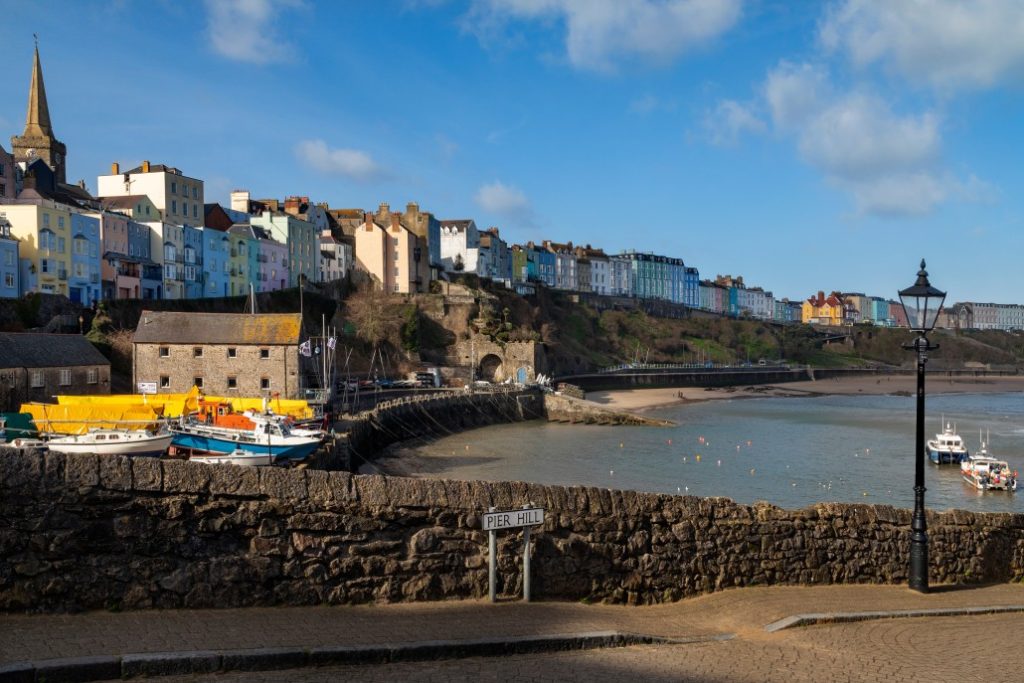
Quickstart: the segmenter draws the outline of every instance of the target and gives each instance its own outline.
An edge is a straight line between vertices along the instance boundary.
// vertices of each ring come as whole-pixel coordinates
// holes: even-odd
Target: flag
[[[331,350],[334,350],[336,346],[336,338],[332,336],[327,341],[327,348]]]
[[[312,353],[310,340],[301,343],[298,348],[300,354],[307,357],[311,357]]]

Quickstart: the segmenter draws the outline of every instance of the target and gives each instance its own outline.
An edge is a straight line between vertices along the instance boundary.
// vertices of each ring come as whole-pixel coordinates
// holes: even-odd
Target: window
[[[12,288],[14,287],[14,281],[13,274],[8,272],[4,276],[4,283],[5,287]]]
[[[98,369],[92,368],[87,370],[87,384],[98,384]]]
[[[198,189],[195,185],[192,189],[192,195],[193,199],[198,199]]]
[[[201,389],[203,388],[203,377],[199,376],[195,377],[193,377],[193,385],[198,388]]]
[[[198,218],[198,204],[193,204],[193,218]]]
[[[172,181],[170,186],[171,188],[171,193],[177,193],[177,183],[174,181]]]
[[[186,202],[182,202],[182,212],[186,217],[188,214],[188,203]]]
[[[43,226],[47,228],[50,226],[50,215],[44,213],[42,217],[43,219]]]
[[[159,378],[159,387],[165,389],[170,388],[170,377],[162,374]]]
[[[71,383],[71,369],[60,369],[60,375],[59,382],[61,386],[69,386]]]
[[[227,357],[230,358],[235,358],[236,356],[236,348],[230,346],[227,350]]]
[[[177,213],[178,209],[177,208],[177,200],[172,200],[172,205],[171,212],[173,213]]]
[[[229,376],[227,379],[227,389],[237,389],[237,378],[233,376]]]
[[[66,239],[63,237],[58,237],[58,244],[57,251],[62,254],[65,253],[66,245]]]
[[[203,355],[203,347],[193,347],[193,356],[197,358],[201,358]]]
[[[165,346],[161,346],[160,348],[159,346],[159,357],[164,358],[170,357],[169,356],[169,347]]]
[[[270,357],[270,350],[265,348],[261,348],[259,352],[261,360],[262,359],[269,359]]]
[[[30,386],[33,388],[40,388],[44,386],[44,377],[43,372],[38,370],[31,371],[30,382]]]
[[[270,379],[266,377],[260,377],[260,390],[269,390],[271,387]]]
[[[64,217],[62,216],[58,216],[58,227],[62,229],[65,225]]]

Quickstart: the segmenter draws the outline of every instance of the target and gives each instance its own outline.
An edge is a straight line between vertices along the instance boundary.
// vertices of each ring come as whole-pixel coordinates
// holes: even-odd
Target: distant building
[[[542,246],[538,247],[532,241],[527,243],[526,248],[527,270],[527,281],[541,283],[550,288],[554,288],[556,284],[556,274],[557,262],[555,254]]]
[[[554,255],[555,265],[555,288],[563,290],[576,291],[578,287],[577,259],[572,242],[560,243],[544,240],[542,246]]]
[[[2,144],[0,144],[0,203],[6,203],[16,198],[16,173],[14,157],[5,150]]]
[[[84,336],[34,333],[0,333],[0,396],[0,411],[17,410],[20,404],[26,402],[51,402],[56,394],[110,394],[110,363]]]
[[[352,247],[333,235],[330,228],[322,232],[320,239],[321,260],[320,265],[320,281],[327,282],[339,280],[345,277],[351,269],[353,262]]]
[[[682,259],[666,256],[630,251],[621,253],[618,257],[631,262],[631,283],[633,295],[643,299],[659,299],[684,304],[686,276],[685,265]]]
[[[205,221],[204,192],[204,181],[186,176],[179,169],[161,164],[152,164],[144,160],[141,165],[121,174],[119,164],[112,164],[112,174],[98,177],[98,196],[105,197],[146,195],[160,212],[162,221],[169,224],[202,227]]]
[[[480,239],[480,234],[473,219],[449,219],[440,221],[440,260],[441,268],[447,272],[480,274],[478,262]],[[357,258],[359,257],[357,246]]]
[[[3,205],[2,210],[10,226],[10,234],[19,240],[20,262],[19,276],[21,293],[37,292],[69,296],[68,281],[71,270],[71,207],[46,198],[30,185],[23,189],[17,204]]]
[[[154,383],[159,393],[187,392],[194,384],[209,394],[234,396],[271,396],[279,393],[282,397],[294,398],[300,395],[299,347],[302,316],[298,314],[255,314],[191,313],[142,311],[133,342],[133,383]]]
[[[837,326],[842,325],[853,324],[855,309],[852,304],[844,301],[839,293],[833,292],[826,297],[823,292],[819,291],[816,296],[809,297],[802,305],[802,322],[812,324]]]
[[[19,241],[11,233],[11,227],[1,205],[0,208],[0,298],[16,298],[20,296],[20,288],[19,265],[20,258]]]
[[[479,254],[479,263],[478,272],[482,276],[511,285],[512,271],[511,253],[507,243],[501,238],[498,227],[491,227],[480,233]]]
[[[610,260],[603,250],[586,245],[585,247],[577,247],[576,252],[578,259],[586,259],[589,264],[589,272],[587,278],[588,290],[596,294],[605,295],[612,295],[612,269]],[[585,277],[581,268],[578,276],[582,284]]]
[[[288,287],[299,286],[300,277],[304,277],[306,281],[314,282],[318,279],[320,254],[319,237],[320,233],[314,224],[291,214],[264,210],[258,215],[253,215],[249,222],[253,225],[263,228],[270,238],[286,245],[288,253]]]
[[[203,240],[202,244],[204,271],[204,297],[212,298],[229,296],[231,259],[230,254],[230,238],[227,232],[220,229],[207,226],[203,231]]]
[[[355,267],[369,275],[377,287],[386,292],[401,293],[425,292],[429,284],[429,267],[427,263],[426,246],[418,236],[402,224],[400,214],[394,213],[384,216],[365,213],[363,226],[356,232]]]
[[[139,221],[155,221],[160,219],[160,211],[149,197],[145,195],[126,195],[122,196],[105,197],[101,196],[97,198],[103,210],[120,212]]]

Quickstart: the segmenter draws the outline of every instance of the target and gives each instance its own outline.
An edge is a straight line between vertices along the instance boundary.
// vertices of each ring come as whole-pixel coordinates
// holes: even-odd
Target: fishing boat
[[[172,444],[175,448],[193,452],[229,454],[239,448],[256,454],[269,455],[275,461],[301,461],[314,453],[323,441],[322,435],[295,434],[287,422],[278,415],[253,412],[246,415],[254,424],[253,429],[237,429],[207,424],[188,419],[170,427],[173,437]]]
[[[223,464],[241,466],[268,466],[273,464],[273,456],[266,453],[257,453],[239,448],[227,454],[217,452],[205,453],[194,453],[189,460],[206,464]]]
[[[986,444],[982,442],[981,447],[975,455],[968,456],[961,464],[961,473],[964,481],[980,491],[997,490],[1014,491],[1017,486],[1017,471],[1011,469],[1006,461],[995,458],[987,451]]]
[[[929,459],[936,464],[954,464],[963,462],[969,455],[962,438],[957,434],[955,429],[947,422],[943,431],[935,436],[935,438],[927,441],[927,451]]]
[[[173,435],[165,432],[154,433],[149,431],[117,429],[92,429],[82,434],[70,435],[50,439],[47,444],[50,450],[67,453],[91,453],[103,455],[112,455],[159,456],[166,452],[172,441]]]

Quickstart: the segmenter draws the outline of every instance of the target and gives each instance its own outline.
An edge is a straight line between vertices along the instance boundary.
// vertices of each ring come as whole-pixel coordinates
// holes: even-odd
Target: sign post
[[[489,597],[491,602],[496,602],[496,557],[497,549],[496,532],[500,529],[524,528],[523,571],[523,584],[524,600],[528,602],[530,598],[530,527],[543,524],[544,520],[544,509],[526,505],[521,510],[497,511],[494,507],[490,507],[488,512],[483,515],[482,528],[488,532],[488,555]]]

